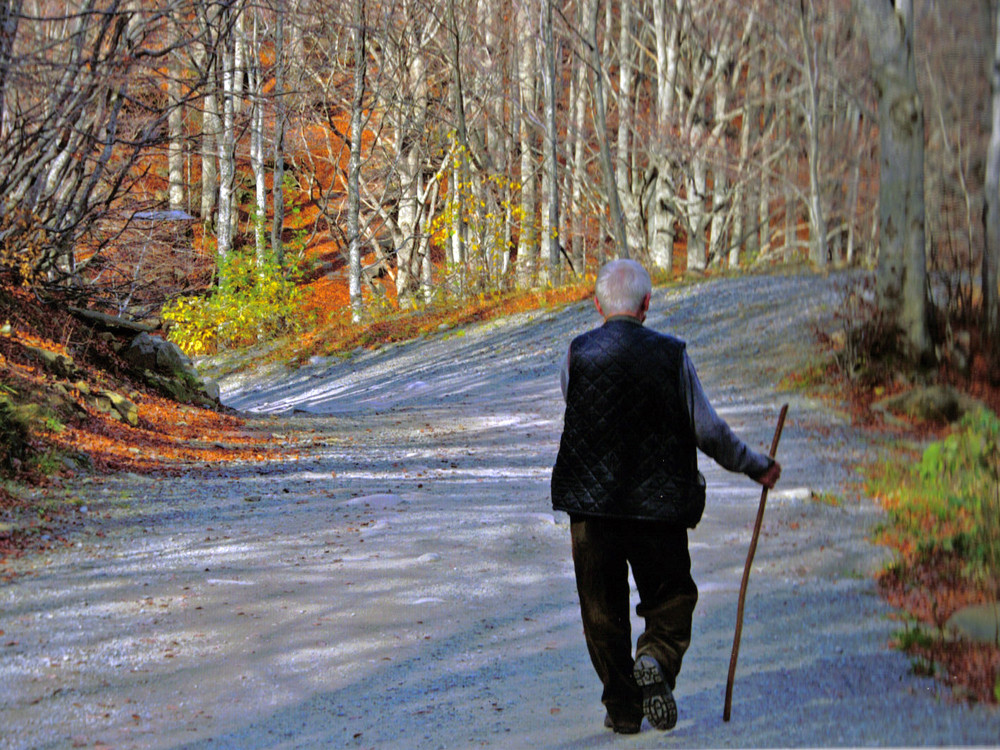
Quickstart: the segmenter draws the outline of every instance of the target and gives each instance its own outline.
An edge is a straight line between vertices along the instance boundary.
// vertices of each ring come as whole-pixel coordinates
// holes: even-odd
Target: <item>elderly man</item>
[[[614,260],[599,271],[594,302],[605,324],[572,340],[561,377],[566,406],[564,428],[552,477],[552,507],[570,514],[572,551],[585,637],[592,662],[604,686],[602,700],[608,713],[604,724],[618,733],[638,733],[644,715],[656,729],[667,730],[676,724],[677,710],[672,691],[691,637],[692,616],[699,592],[691,576],[687,532],[699,522],[705,505],[705,482],[697,467],[696,447],[728,470],[741,473],[770,488],[780,478],[780,464],[748,447],[714,411],[703,391],[683,341],[643,326],[650,301],[651,279],[643,267],[633,260]],[[646,621],[633,660],[629,610],[629,565],[639,593],[638,615]]]

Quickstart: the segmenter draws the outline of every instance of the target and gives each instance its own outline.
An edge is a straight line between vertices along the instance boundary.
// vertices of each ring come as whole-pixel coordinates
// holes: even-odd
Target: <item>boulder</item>
[[[123,358],[137,369],[168,375],[176,375],[187,373],[195,374],[192,362],[181,350],[177,345],[172,342],[153,336],[146,332],[140,332],[122,353]]]
[[[131,426],[136,426],[138,422],[138,409],[135,403],[126,397],[118,393],[107,390],[102,390],[98,392],[97,397],[106,400],[110,405],[110,413],[117,418]]]
[[[202,381],[202,389],[206,396],[213,401],[217,403],[220,399],[221,395],[219,384],[212,380],[207,379]]]
[[[26,346],[25,350],[49,372],[60,378],[70,380],[79,376],[79,370],[72,358],[64,354],[33,346]]]
[[[136,426],[138,422],[138,409],[135,403],[124,396],[109,390],[103,389],[91,393],[85,394],[84,399],[89,406],[96,411],[110,416],[131,426]]]
[[[988,644],[1000,645],[1000,602],[988,603],[968,606],[954,613],[947,621],[945,625],[945,631],[952,637]]]
[[[194,375],[183,374],[178,376],[166,376],[146,370],[140,374],[147,384],[157,389],[161,393],[171,399],[181,403],[191,403],[203,406],[213,407],[218,406],[218,388],[213,382],[205,383]]]
[[[134,372],[166,396],[179,402],[194,403],[210,406],[217,405],[219,400],[219,390],[217,384],[202,381],[189,357],[174,343],[151,335],[146,332],[140,332],[123,351],[122,356],[132,367]]]
[[[983,405],[979,401],[958,391],[950,386],[932,385],[925,387],[918,387],[884,399],[871,405],[872,410],[884,414],[893,414],[906,416],[920,421],[941,422],[951,423],[959,420],[967,413]]]

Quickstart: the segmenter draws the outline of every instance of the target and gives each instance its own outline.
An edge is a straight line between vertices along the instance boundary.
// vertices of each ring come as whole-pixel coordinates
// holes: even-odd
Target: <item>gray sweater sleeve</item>
[[[568,387],[569,375],[569,370],[570,352],[568,349],[560,372],[560,383],[563,399],[566,400]]]
[[[760,476],[769,468],[771,461],[769,457],[753,450],[733,432],[729,426],[716,412],[708,400],[701,385],[693,364],[685,351],[682,368],[682,387],[698,448],[724,468],[730,471],[745,474],[753,478]]]

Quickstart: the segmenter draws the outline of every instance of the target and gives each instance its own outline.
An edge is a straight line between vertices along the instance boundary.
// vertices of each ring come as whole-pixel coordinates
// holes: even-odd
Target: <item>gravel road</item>
[[[783,372],[809,361],[812,324],[829,325],[845,278],[794,275],[739,278],[655,292],[648,325],[685,337],[706,390],[721,414],[755,447],[767,449],[781,402],[791,405],[778,456],[786,470],[771,495],[749,589],[731,721],[721,719],[739,583],[759,496],[755,484],[701,461],[709,485],[708,512],[691,539],[695,578],[700,588],[693,642],[675,690],[681,716],[675,730],[622,737],[604,729],[599,687],[584,647],[570,557],[568,521],[549,506],[548,483],[562,421],[557,372],[570,337],[598,323],[591,304],[521,315],[348,357],[316,360],[292,372],[277,367],[223,380],[223,402],[251,414],[251,424],[302,446],[297,461],[190,467],[183,477],[94,477],[73,488],[92,519],[73,547],[17,561],[21,575],[0,589],[0,748],[222,748],[713,747],[995,745],[1000,737],[1000,710],[954,703],[933,681],[910,674],[908,659],[885,646],[897,624],[876,594],[871,574],[885,556],[865,539],[879,515],[872,503],[845,490],[856,477],[851,466],[874,449],[833,407],[774,387]]]

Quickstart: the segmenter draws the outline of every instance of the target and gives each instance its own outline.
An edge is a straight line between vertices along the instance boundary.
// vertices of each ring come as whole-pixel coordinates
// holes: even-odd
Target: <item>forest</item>
[[[172,316],[178,341],[191,352],[227,346],[218,321],[227,305],[207,303],[213,292],[246,290],[240,267],[256,267],[258,332],[291,325],[302,282],[313,281],[323,314],[369,320],[381,311],[418,309],[511,290],[555,287],[584,278],[604,257],[635,256],[662,273],[748,268],[782,262],[879,267],[880,307],[908,321],[932,319],[922,300],[931,289],[935,308],[964,323],[995,318],[996,276],[987,184],[996,183],[997,161],[992,5],[981,0],[954,2],[809,1],[761,3],[666,0],[607,2],[290,2],[41,2],[7,0],[0,7],[4,31],[0,70],[1,262],[7,284],[22,284],[131,319]],[[922,356],[932,348],[925,332],[907,334]]]
[[[229,445],[241,426],[226,412],[187,361],[180,387],[155,377],[144,385],[120,358],[123,335],[167,339],[194,359],[265,344],[270,356],[302,363],[465,322],[589,297],[597,267],[616,256],[639,259],[659,284],[806,269],[821,276],[848,268],[864,281],[846,293],[837,314],[843,335],[818,342],[834,352],[821,368],[789,375],[796,388],[835,378],[863,423],[875,399],[939,377],[996,409],[1000,399],[1000,14],[994,0],[21,0],[0,2],[0,476],[35,482],[66,471],[63,459],[44,461],[42,445],[89,451],[88,471],[153,470],[158,457],[207,461],[220,457],[197,441]],[[975,464],[979,489],[998,487],[997,420],[980,415],[947,441],[947,425],[916,425],[920,438],[943,440],[929,455],[904,454],[927,477]],[[961,603],[996,595],[1000,540],[962,529],[914,566],[918,577],[972,537],[983,562],[971,581],[959,570]],[[914,595],[909,582],[890,578],[888,595],[926,620],[938,618],[935,589]],[[974,655],[978,700],[1000,700],[1000,654]],[[277,441],[271,437],[230,449],[228,459],[253,460]],[[869,492],[890,495],[905,481],[882,466]],[[18,524],[0,523],[3,553],[28,544]],[[918,537],[941,509],[928,506],[909,518]],[[17,490],[0,488],[0,510],[22,509]],[[179,423],[177,401],[211,408]]]

